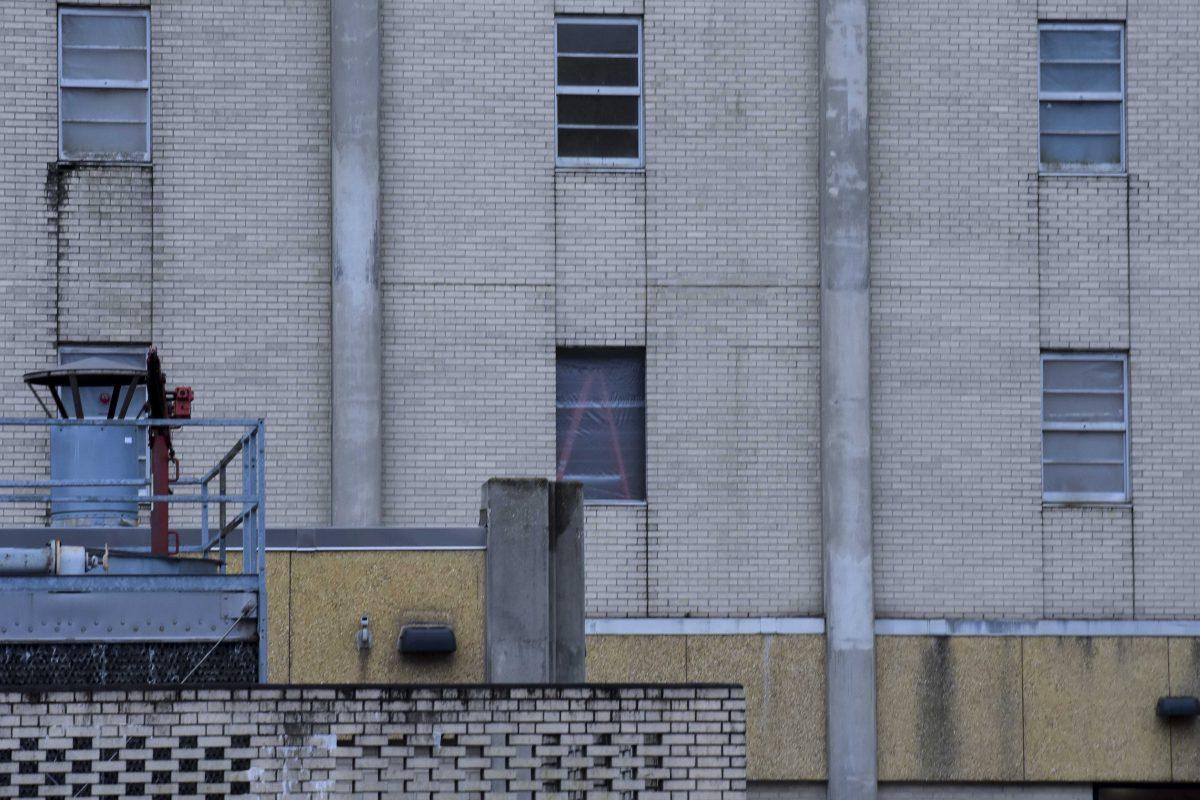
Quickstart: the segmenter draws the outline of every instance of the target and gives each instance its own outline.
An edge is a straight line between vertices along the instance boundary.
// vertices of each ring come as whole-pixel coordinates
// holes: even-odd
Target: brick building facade
[[[645,357],[645,502],[597,503],[587,509],[588,606],[602,675],[636,678],[636,655],[688,617],[687,642],[741,621],[752,627],[748,670],[771,675],[771,640],[823,616],[820,447],[819,44],[817,0],[500,0],[460,3],[381,0],[380,279],[383,308],[383,525],[470,525],[479,484],[492,475],[552,475],[556,468],[556,358],[563,348],[629,348]],[[1196,309],[1200,307],[1197,164],[1200,6],[1186,0],[871,0],[869,79],[874,597],[879,618],[913,620],[935,634],[940,620],[1017,621],[1030,636],[1044,620],[1129,622],[1137,641],[1200,633],[1194,518],[1199,517]],[[79,163],[59,157],[58,6],[48,0],[9,0],[1,24],[0,303],[0,417],[38,413],[19,386],[22,373],[53,362],[61,344],[157,344],[174,378],[196,386],[198,416],[266,416],[269,435],[270,525],[317,527],[331,524],[331,127],[329,0],[104,1],[96,6],[150,8],[151,157],[147,164]],[[637,167],[556,167],[555,25],[562,15],[615,15],[641,20],[642,161]],[[1127,356],[1128,499],[1107,504],[1043,502],[1042,354],[1062,352]],[[1039,169],[1039,22],[1118,23],[1123,31],[1123,169],[1110,174],[1058,174]],[[762,791],[799,792],[825,768],[819,764],[756,773]],[[31,440],[3,447],[0,464],[10,474],[37,470],[39,445]],[[949,772],[947,779],[1018,783],[1057,779],[1053,773]],[[1074,772],[1066,795],[1104,776]],[[753,766],[756,687],[749,696]]]

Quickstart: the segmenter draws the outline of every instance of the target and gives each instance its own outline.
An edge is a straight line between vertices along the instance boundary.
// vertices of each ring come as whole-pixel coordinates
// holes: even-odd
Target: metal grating
[[[0,686],[52,686],[179,685],[187,676],[187,685],[252,683],[258,680],[258,649],[255,641],[228,641],[220,644],[205,657],[214,644],[210,642],[61,643],[0,644]]]

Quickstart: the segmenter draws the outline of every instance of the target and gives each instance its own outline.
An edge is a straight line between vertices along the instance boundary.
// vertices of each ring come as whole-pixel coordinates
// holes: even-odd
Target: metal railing
[[[0,503],[50,504],[53,496],[33,491],[42,489],[135,487],[147,491],[135,497],[138,504],[199,505],[200,541],[198,545],[180,548],[178,552],[206,555],[217,549],[222,575],[226,570],[228,535],[241,529],[242,570],[244,574],[261,574],[265,565],[265,431],[262,419],[134,419],[114,420],[98,418],[72,419],[0,418],[0,436],[9,428],[47,428],[83,426],[123,426],[140,429],[165,426],[172,428],[235,428],[239,431],[237,440],[211,468],[193,477],[180,476],[169,483],[176,491],[162,496],[153,494],[151,476],[133,479],[52,479],[0,480],[0,491],[13,490],[0,494]],[[103,504],[128,504],[132,499],[124,496],[88,496],[72,494],[69,501]],[[240,492],[230,495],[228,486],[230,469],[241,470]],[[212,505],[216,506],[218,525],[212,526]],[[216,494],[210,488],[214,480],[217,484]],[[240,465],[233,465],[240,455]]]

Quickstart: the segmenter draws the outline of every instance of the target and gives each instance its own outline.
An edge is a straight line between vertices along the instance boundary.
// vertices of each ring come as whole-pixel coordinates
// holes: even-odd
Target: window
[[[556,28],[557,163],[561,166],[605,166],[631,167],[641,166],[643,154],[642,118],[641,20],[634,18],[593,17],[559,17]]]
[[[559,480],[574,480],[583,482],[585,500],[595,502],[636,502],[645,500],[645,351],[625,349],[560,349],[557,362],[557,475]]]
[[[1119,24],[1083,24],[1043,23],[1040,27],[1040,67],[1039,100],[1041,170],[1045,173],[1095,173],[1124,171],[1124,27]]]
[[[136,9],[60,8],[59,15],[59,154],[61,160],[148,161],[150,157],[150,112],[149,11]]]
[[[1128,501],[1128,365],[1126,356],[1118,354],[1043,354],[1043,488],[1045,502],[1082,502],[1119,503]]]

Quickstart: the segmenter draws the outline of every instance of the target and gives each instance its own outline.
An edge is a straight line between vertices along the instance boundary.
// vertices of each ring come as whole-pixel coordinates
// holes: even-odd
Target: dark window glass
[[[597,24],[561,22],[558,27],[558,49],[560,53],[583,53],[636,55],[638,51],[637,25],[633,24]]]
[[[1110,24],[1043,23],[1040,36],[1040,145],[1042,170],[1050,172],[1112,172],[1121,169],[1123,162],[1124,93],[1123,82],[1123,30]]]
[[[82,9],[60,8],[59,67],[60,156],[64,159],[142,161],[149,159],[150,80],[147,34],[149,25],[148,12],[137,9]]]
[[[1079,165],[1120,164],[1120,135],[1067,135],[1042,133],[1042,162],[1048,169],[1069,168]]]
[[[1124,502],[1127,498],[1127,467],[1126,360],[1122,357],[1074,356],[1070,354],[1046,354],[1043,359],[1043,475],[1044,499],[1051,502]]]
[[[613,95],[590,96],[586,95],[560,95],[558,102],[559,125],[625,125],[636,127],[639,122],[639,98],[635,96]]]
[[[1096,103],[1066,102],[1053,101],[1041,103],[1041,129],[1044,134],[1052,133],[1073,134],[1082,132],[1087,133],[1111,133],[1120,135],[1121,129],[1121,106],[1120,102]]]
[[[1040,37],[1042,61],[1047,62],[1086,62],[1110,60],[1119,61],[1121,57],[1121,34],[1120,30],[1083,28],[1075,29],[1060,29],[1050,28],[1041,31]]]
[[[638,166],[641,159],[641,101],[640,24],[636,19],[594,17],[585,21],[578,18],[563,18],[558,21],[556,72],[558,144],[556,154],[560,164],[592,166]]]
[[[558,57],[558,84],[564,86],[638,87],[638,60],[633,58]]]
[[[638,134],[636,130],[559,129],[559,156],[565,158],[619,158],[636,159],[638,155]]]
[[[559,351],[557,365],[557,477],[561,480],[578,480],[584,484],[585,499],[593,501],[645,500],[645,382],[644,351],[625,349],[564,349]]]
[[[1101,92],[1117,93],[1121,91],[1121,64],[1073,64],[1049,63],[1042,65],[1041,80],[1042,90],[1046,92],[1088,93]]]

